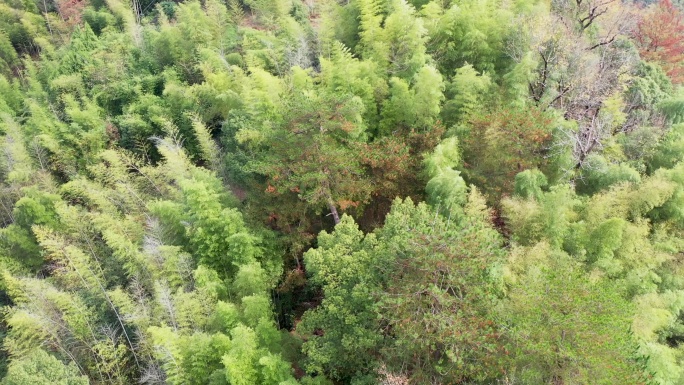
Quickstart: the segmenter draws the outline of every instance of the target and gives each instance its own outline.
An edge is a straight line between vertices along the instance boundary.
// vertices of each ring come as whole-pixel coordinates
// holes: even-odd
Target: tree
[[[426,20],[432,19],[427,29],[428,33],[427,52],[434,58],[441,73],[450,75],[457,68],[470,64],[479,72],[499,73],[510,64],[510,60],[504,53],[504,43],[513,30],[514,14],[512,7],[495,1],[481,0],[469,0],[458,4],[452,3],[447,9],[439,9],[437,15],[427,15]],[[439,3],[434,4],[440,8]]]
[[[667,113],[667,108],[662,108],[662,104],[672,97],[673,90],[672,83],[664,71],[659,64],[641,61],[635,68],[635,77],[630,81],[629,88],[625,96],[626,111],[628,116],[625,126],[630,132],[632,127],[637,127],[643,125],[652,124],[657,126],[661,117],[660,111],[663,111],[671,120],[673,116]]]
[[[80,374],[77,366],[72,363],[65,365],[53,356],[40,349],[36,349],[19,360],[13,361],[9,367],[6,375],[0,383],[4,385],[26,385],[30,384],[43,385],[55,384],[56,385],[85,385],[89,383],[87,377]]]
[[[460,166],[461,161],[460,156],[460,152],[457,137],[451,137],[446,139],[436,147],[433,153],[426,159],[425,163],[426,173],[430,178],[425,186],[425,190],[427,194],[427,201],[435,207],[439,208],[450,217],[453,213],[455,221],[462,215],[462,206],[467,202],[467,187],[465,182],[456,169]]]
[[[231,276],[238,266],[253,261],[256,253],[257,239],[248,232],[243,222],[242,217],[237,210],[221,207],[218,194],[205,184],[196,180],[182,182],[181,187],[184,194],[186,205],[188,211],[187,216],[191,224],[187,230],[190,247],[199,263],[217,270],[223,272],[225,276]]]
[[[429,206],[422,204],[416,206],[409,200],[402,202],[397,201],[388,215],[384,227],[377,231],[378,243],[377,251],[387,262],[379,268],[385,282],[384,290],[379,296],[377,310],[390,337],[383,348],[383,359],[394,371],[407,373],[412,380],[420,383],[496,379],[501,368],[504,351],[500,341],[501,333],[490,312],[496,302],[496,287],[492,272],[501,257],[500,237],[489,224],[489,214],[482,196],[473,188],[463,209],[464,217],[452,223],[443,217],[435,215]]]
[[[325,207],[330,212],[335,224],[340,221],[338,207],[343,210],[351,206],[357,206],[368,201],[372,188],[362,166],[359,155],[354,149],[354,142],[364,142],[365,128],[360,116],[363,109],[360,98],[349,95],[345,96],[301,90],[291,100],[289,115],[285,125],[274,131],[267,139],[268,151],[264,152],[264,159],[252,163],[250,168],[269,179],[266,192],[274,195],[287,194],[294,194],[318,211]]]
[[[548,245],[539,244],[528,250],[515,249],[510,257],[515,274],[515,282],[509,290],[508,300],[502,308],[504,320],[510,324],[511,349],[514,365],[507,369],[506,377],[523,383],[580,384],[589,382],[597,384],[645,384],[645,378],[638,354],[636,341],[630,330],[634,309],[608,281],[591,282],[580,266],[563,253],[549,250]]]
[[[439,380],[456,382],[471,378],[483,379],[495,377],[500,346],[497,341],[498,332],[487,310],[495,297],[489,269],[500,255],[498,234],[487,224],[489,218],[483,199],[474,189],[464,209],[464,217],[452,222],[442,217],[425,204],[414,205],[410,199],[395,201],[383,228],[365,236],[346,215],[332,234],[320,233],[318,248],[305,253],[305,261],[313,284],[322,286],[324,298],[320,307],[306,313],[298,329],[308,337],[303,347],[309,359],[309,371],[327,373],[333,379],[347,380],[376,375],[380,364],[376,358],[380,353],[383,364],[420,382]],[[475,362],[485,362],[487,370]]]
[[[634,38],[638,46],[641,57],[646,60],[660,64],[674,83],[679,84],[684,80],[684,68],[680,65],[684,57],[684,15],[680,9],[673,4],[671,0],[661,0],[652,5],[645,15],[640,19],[634,32]]]
[[[444,123],[448,126],[455,124],[464,123],[471,116],[478,113],[486,104],[487,96],[492,87],[492,78],[486,73],[478,73],[471,64],[467,64],[457,69],[446,87],[446,99],[443,109]]]
[[[425,66],[419,70],[413,78],[412,87],[401,78],[394,77],[390,78],[390,95],[387,101],[383,104],[381,114],[383,118],[380,124],[380,135],[389,136],[392,131],[409,128],[421,131],[432,130],[438,119],[441,108],[441,103],[444,99],[443,92],[444,87],[441,74],[433,67]]]
[[[551,142],[554,116],[536,107],[522,108],[511,106],[471,117],[463,144],[463,171],[466,180],[482,187],[484,191],[492,200],[513,191],[513,179],[516,174],[527,169],[538,168],[544,170],[548,160],[547,156]]]
[[[378,277],[377,266],[384,262],[372,250],[377,241],[373,235],[365,236],[358,228],[351,217],[344,215],[333,233],[322,232],[318,239],[319,247],[308,251],[303,258],[311,278],[310,283],[322,288],[324,296],[321,306],[305,313],[297,331],[308,336],[308,340],[304,343],[303,350],[307,355],[307,370],[312,373],[324,373],[332,379],[349,380],[372,373],[377,368],[377,362],[373,356],[377,351],[382,340],[376,315],[373,310],[374,294],[379,290],[381,282]]]
[[[0,35],[0,74],[7,76],[11,73],[11,71],[18,61],[18,56],[8,37],[6,33],[2,32]]]
[[[85,1],[77,0],[62,0],[56,2],[57,4],[58,11],[61,17],[66,21],[67,25],[72,26],[79,24],[81,20],[83,9],[86,5]]]
[[[638,59],[627,37],[633,24],[632,9],[614,0],[600,1],[589,0],[573,1],[562,0],[551,2],[551,13],[530,16],[521,27],[517,37],[508,50],[517,63],[511,72],[504,75],[514,95],[525,97],[521,104],[531,103],[545,111],[555,108],[570,125],[558,125],[558,130],[554,134],[554,146],[571,150],[573,165],[563,165],[561,173],[567,176],[584,167],[587,156],[598,150],[617,132],[627,132],[630,128],[624,126],[623,112],[619,104],[625,81],[623,74],[632,70]],[[523,84],[528,89],[523,92]]]
[[[411,79],[425,64],[427,58],[425,44],[425,31],[421,18],[416,17],[414,8],[404,0],[393,0],[390,6],[391,11],[384,21],[384,37],[387,41],[389,52],[388,56],[389,66],[387,70],[388,74],[392,76],[396,76],[405,79]]]

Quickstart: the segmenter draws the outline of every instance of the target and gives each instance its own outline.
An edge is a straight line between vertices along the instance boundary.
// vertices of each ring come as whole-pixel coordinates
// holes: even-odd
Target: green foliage
[[[514,250],[510,258],[521,259],[514,262],[517,283],[510,289],[508,302],[504,305],[505,319],[512,327],[511,353],[514,364],[510,370],[509,377],[518,379],[522,383],[584,383],[589,382],[598,384],[639,383],[644,379],[642,369],[637,363],[637,344],[630,332],[633,310],[628,302],[607,281],[591,282],[578,265],[566,255],[550,251],[547,246],[540,244],[528,251]]]
[[[637,170],[624,163],[616,164],[609,164],[606,159],[598,155],[591,155],[585,160],[586,164],[582,171],[581,178],[577,185],[577,192],[583,194],[593,194],[599,191],[620,183],[639,183],[641,180],[641,176]]]
[[[349,217],[345,217],[332,234],[322,233],[319,237],[319,248],[307,252],[305,259],[312,283],[323,286],[325,297],[321,307],[305,314],[301,330],[314,335],[303,346],[309,358],[309,371],[327,373],[333,378],[361,378],[364,374],[373,373],[379,363],[372,357],[379,352],[384,353],[383,361],[401,370],[408,370],[417,381],[436,376],[452,381],[468,376],[486,377],[492,375],[470,364],[477,357],[494,365],[497,347],[495,327],[487,318],[486,303],[493,298],[486,284],[464,292],[471,282],[490,279],[486,266],[496,258],[499,241],[497,234],[486,223],[486,216],[480,211],[481,197],[474,191],[464,209],[466,216],[459,224],[451,224],[423,204],[416,206],[410,201],[395,201],[382,229],[365,237]],[[383,324],[391,325],[393,333],[382,338],[380,331]],[[428,265],[441,267],[435,271],[427,269]],[[457,324],[458,334],[449,333]],[[442,249],[443,245],[454,245],[453,249]],[[429,309],[441,309],[431,315]],[[441,357],[437,362],[431,359],[436,355]]]
[[[408,370],[413,380],[423,382],[435,377],[447,382],[456,382],[468,378],[484,379],[495,377],[500,366],[500,353],[499,330],[492,320],[490,311],[495,299],[494,281],[491,268],[497,263],[500,255],[500,238],[486,221],[487,213],[481,211],[482,197],[474,190],[464,208],[466,216],[458,225],[451,225],[442,218],[436,218],[427,205],[414,206],[410,201],[396,203],[386,219],[385,226],[377,233],[379,243],[377,252],[393,262],[396,268],[381,270],[388,284],[378,303],[380,317],[392,327],[394,338],[384,347],[385,361],[396,370]]]
[[[372,60],[382,67],[388,66],[390,48],[387,40],[386,33],[382,27],[384,6],[381,1],[375,0],[361,0],[358,5],[359,11],[359,33],[360,40],[358,49],[364,57]]]
[[[566,186],[553,186],[547,194],[535,189],[540,185],[530,185],[529,177],[534,177],[535,173],[531,173],[520,177],[521,186],[520,191],[527,199],[515,198],[502,200],[503,213],[506,218],[515,240],[524,245],[531,245],[544,239],[553,245],[559,245],[564,242],[570,230],[570,224],[576,219],[575,207],[579,202],[576,198],[573,191]],[[530,191],[525,189],[531,187],[535,190]]]
[[[497,111],[482,115],[472,117],[463,142],[463,157],[464,163],[462,168],[467,181],[484,187],[484,191],[492,200],[512,191],[514,187],[513,181],[516,174],[525,170],[535,168],[544,170],[548,162],[546,155],[552,138],[551,134],[554,118],[551,114],[534,107],[520,108],[512,106],[503,108]]]
[[[684,144],[684,125],[680,124],[675,124],[659,143],[654,152],[648,160],[648,166],[651,171],[654,171],[660,168],[672,168],[681,160],[680,149]]]
[[[88,384],[88,379],[80,374],[76,366],[72,363],[65,365],[54,357],[42,350],[38,349],[28,354],[20,360],[15,361],[9,366],[7,374],[0,383],[4,385],[24,385],[28,384],[45,385],[53,384],[58,385],[84,385]]]
[[[285,16],[288,12],[292,6],[292,2],[287,0],[265,1],[267,0],[247,0],[243,2],[248,6],[249,6],[252,11],[258,14],[262,18],[267,19],[274,19]]]
[[[353,57],[349,49],[337,41],[332,47],[330,58],[321,58],[321,78],[329,92],[349,93],[360,98],[363,102],[364,109],[362,115],[365,123],[372,128],[379,123],[378,106],[384,99],[388,92],[388,85],[380,71],[378,63],[371,60],[359,60]]]
[[[372,354],[378,349],[381,340],[377,318],[373,310],[374,300],[372,293],[380,283],[377,276],[377,269],[384,261],[378,260],[380,256],[366,250],[375,245],[377,241],[373,235],[365,237],[351,217],[345,215],[332,234],[324,232],[319,235],[318,241],[319,247],[308,251],[304,256],[307,269],[311,275],[311,283],[322,287],[325,298],[320,307],[306,313],[302,319],[301,330],[306,333],[313,333],[317,330],[323,331],[304,344],[303,349],[309,358],[308,371],[315,373],[325,373],[332,378],[348,379],[371,372],[376,364]]]
[[[465,182],[460,175],[460,172],[454,169],[460,165],[460,157],[457,138],[453,137],[445,140],[436,147],[433,154],[426,161],[426,173],[430,178],[425,188],[429,202],[436,207],[443,207],[447,213],[459,215],[460,209],[466,201],[467,188]]]
[[[470,116],[480,111],[487,96],[487,92],[491,90],[492,84],[490,76],[486,73],[478,73],[471,64],[467,64],[457,69],[446,89],[447,100],[444,104],[444,109],[443,114],[445,123],[449,125],[461,123]]]
[[[525,199],[529,199],[531,198],[538,201],[542,199],[542,189],[546,187],[548,183],[546,176],[537,169],[527,170],[519,173],[515,176],[515,195]]]
[[[8,37],[4,32],[0,32],[0,74],[7,76],[9,76],[14,66],[18,64],[18,56]]]
[[[235,209],[221,208],[218,194],[210,190],[208,185],[197,180],[184,182],[180,186],[185,198],[185,202],[188,212],[188,218],[191,224],[187,229],[190,246],[199,262],[220,271],[233,271],[235,267],[252,261],[255,253],[255,239],[245,228],[241,216]]]
[[[424,130],[431,129],[436,122],[441,109],[440,104],[444,97],[442,92],[444,87],[441,75],[432,67],[427,66],[420,69],[414,78],[412,88],[402,79],[394,77],[390,79],[390,95],[382,110],[382,121],[380,122],[381,134],[388,135],[390,131],[402,128],[412,128]]]
[[[510,6],[496,1],[480,0],[472,0],[452,4],[449,8],[443,10],[434,22],[434,26],[429,31],[428,52],[434,56],[442,73],[448,73],[467,64],[471,64],[477,71],[496,72],[501,71],[509,62],[503,53],[505,41],[510,33],[512,28],[514,18]]]
[[[388,59],[389,63],[388,73],[392,76],[396,76],[405,79],[410,79],[426,64],[425,31],[420,18],[415,17],[415,11],[414,7],[403,0],[393,0],[390,6],[391,11],[384,21],[383,33],[388,45],[389,51]]]
[[[636,71],[636,77],[631,83],[628,92],[628,97],[634,105],[645,113],[652,111],[655,106],[669,98],[673,92],[672,87],[672,83],[660,66],[654,63],[640,62]]]

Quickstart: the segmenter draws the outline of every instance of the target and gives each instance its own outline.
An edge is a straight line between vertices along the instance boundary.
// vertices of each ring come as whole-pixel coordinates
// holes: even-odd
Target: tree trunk
[[[329,199],[328,202],[328,206],[333,217],[335,225],[337,225],[340,221],[340,219],[339,214],[333,201],[331,200],[333,199]]]

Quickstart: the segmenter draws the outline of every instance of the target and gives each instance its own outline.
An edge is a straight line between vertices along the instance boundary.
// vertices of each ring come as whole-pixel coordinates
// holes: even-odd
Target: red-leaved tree
[[[648,61],[659,63],[674,83],[684,83],[684,14],[669,0],[661,0],[650,9],[640,20],[635,30],[634,37],[642,58]]]
[[[56,3],[59,15],[65,22],[68,26],[72,28],[76,25],[81,23],[82,14],[84,9],[89,4],[88,0],[57,0]]]

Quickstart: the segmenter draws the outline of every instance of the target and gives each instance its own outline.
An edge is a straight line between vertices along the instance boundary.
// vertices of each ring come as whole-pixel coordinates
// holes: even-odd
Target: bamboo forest
[[[0,385],[168,384],[173,385],[684,385],[684,0],[0,0]]]

